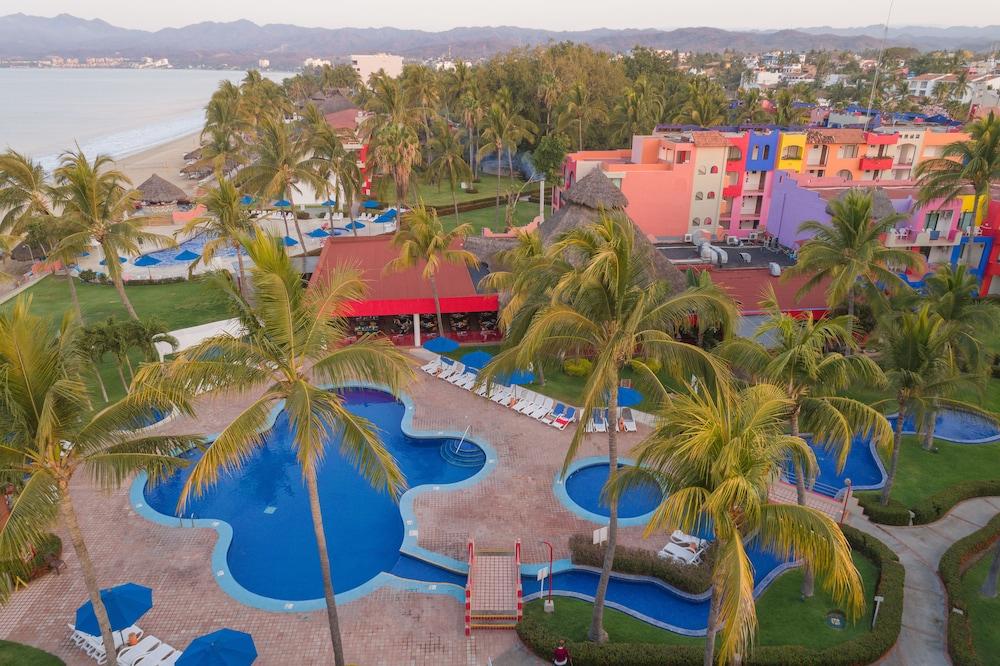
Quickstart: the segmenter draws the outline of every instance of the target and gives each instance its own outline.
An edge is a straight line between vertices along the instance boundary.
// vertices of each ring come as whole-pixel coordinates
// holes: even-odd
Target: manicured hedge
[[[974,498],[1000,495],[1000,478],[986,480],[971,480],[957,483],[933,494],[909,507],[895,500],[891,500],[887,506],[882,506],[879,502],[880,492],[858,493],[857,498],[865,513],[873,522],[890,525],[910,525],[910,511],[913,513],[912,523],[916,525],[932,523],[938,520],[960,502]]]
[[[657,578],[683,591],[699,595],[709,590],[711,577],[711,565],[714,559],[715,551],[714,544],[703,554],[701,565],[686,565],[657,557],[656,553],[648,549],[634,548],[619,545],[616,549],[613,565],[613,571],[627,574],[648,576]],[[593,545],[591,536],[578,534],[571,537],[569,543],[573,563],[600,568],[603,564],[605,545]]]
[[[895,553],[872,536],[844,525],[843,530],[853,549],[874,561],[880,567],[880,578],[875,593],[884,597],[874,629],[861,637],[823,650],[812,649],[806,646],[761,646],[743,663],[764,666],[859,666],[876,662],[896,643],[901,625],[903,597],[904,570]],[[702,663],[703,651],[702,647],[622,643],[595,644],[574,642],[569,645],[575,666],[608,666],[612,665],[647,666],[695,666]],[[553,648],[561,638],[534,618],[527,616],[517,626],[518,635],[529,649],[544,658],[550,658]]]
[[[976,653],[974,648],[969,610],[960,593],[961,578],[970,560],[992,546],[1000,536],[1000,513],[982,528],[953,544],[943,555],[939,564],[939,573],[945,586],[948,598],[948,647],[952,662],[958,666],[980,666],[986,663]],[[952,609],[960,609],[962,613],[953,612]]]

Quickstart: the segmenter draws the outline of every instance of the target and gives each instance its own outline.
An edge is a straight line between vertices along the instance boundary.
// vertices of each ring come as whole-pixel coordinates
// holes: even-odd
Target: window
[[[692,219],[692,225],[695,226],[700,226],[701,222],[701,218],[697,217],[696,217]]]
[[[711,175],[712,174],[716,174],[719,173],[719,167],[717,166],[712,166],[710,170]]]
[[[844,158],[852,158],[857,157],[858,153],[858,146],[855,144],[851,145],[846,145],[841,147],[839,151],[839,157]]]
[[[753,160],[758,160],[760,157],[760,146],[754,146],[751,155],[750,159]]]
[[[695,200],[699,201],[704,199],[704,195],[703,192],[698,191],[695,195]]]
[[[959,223],[959,228],[964,232],[968,232],[972,227],[974,220],[974,214],[971,210],[966,212],[962,213]]]
[[[710,217],[706,217],[703,223],[704,226],[709,226],[712,224],[712,220]]]
[[[949,226],[952,215],[952,211],[937,211],[935,212],[927,213],[925,217],[925,222],[924,229],[928,231],[941,231]]]
[[[730,147],[727,156],[727,160],[740,160],[742,157],[742,153],[740,149],[736,147]]]
[[[763,148],[762,155],[762,159],[764,160],[768,160],[769,158],[770,149],[770,145],[764,145]]]
[[[707,199],[711,200],[716,198],[716,193],[713,191],[709,191],[707,195]]]
[[[677,151],[677,155],[676,164],[686,164],[690,159],[690,151]]]
[[[707,171],[707,169],[704,165],[699,167],[697,171],[698,175],[706,175]]]
[[[837,175],[841,178],[849,181],[852,180],[852,173],[848,170],[840,170]]]

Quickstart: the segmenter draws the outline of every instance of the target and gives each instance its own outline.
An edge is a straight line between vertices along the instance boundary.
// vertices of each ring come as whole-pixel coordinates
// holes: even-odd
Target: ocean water
[[[119,158],[174,140],[198,130],[202,126],[204,105],[221,80],[239,81],[245,74],[239,71],[100,69],[0,69],[0,151],[9,147],[31,155],[47,168],[54,167],[61,152],[77,144],[89,153],[103,153]],[[279,81],[289,73],[268,72],[266,76]]]

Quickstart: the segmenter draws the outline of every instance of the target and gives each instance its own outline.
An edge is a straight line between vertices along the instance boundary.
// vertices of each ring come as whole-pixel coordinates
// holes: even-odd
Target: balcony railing
[[[893,162],[893,157],[863,157],[860,161],[860,169],[863,171],[877,171],[891,169]]]
[[[725,185],[722,191],[722,196],[725,198],[729,198],[734,197],[739,195],[741,191],[741,183],[735,183],[737,184]]]
[[[897,229],[886,235],[883,242],[888,247],[910,247],[919,246],[923,247],[950,246],[958,245],[963,237],[963,232],[957,228],[942,232],[927,230],[917,232],[909,227]]]

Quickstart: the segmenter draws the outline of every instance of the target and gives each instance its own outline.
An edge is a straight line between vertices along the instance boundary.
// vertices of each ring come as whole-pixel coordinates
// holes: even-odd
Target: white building
[[[351,65],[358,74],[362,81],[367,84],[371,75],[379,71],[383,71],[389,76],[394,78],[402,75],[403,65],[403,57],[385,53],[376,53],[378,54],[354,55],[351,56]]]
[[[259,69],[266,69],[270,67],[270,63],[269,59],[265,58],[260,58],[257,63]]]
[[[1000,90],[1000,73],[987,73],[968,77],[966,81],[966,88],[961,95],[951,95],[952,99],[967,104],[983,97],[991,97],[994,91]],[[938,74],[928,73],[908,79],[908,90],[910,95],[922,97],[932,97],[937,86],[943,84],[954,86],[959,78],[954,74]]]
[[[303,63],[303,67],[308,68],[317,68],[331,65],[331,61],[327,59],[313,58],[307,58]]]

